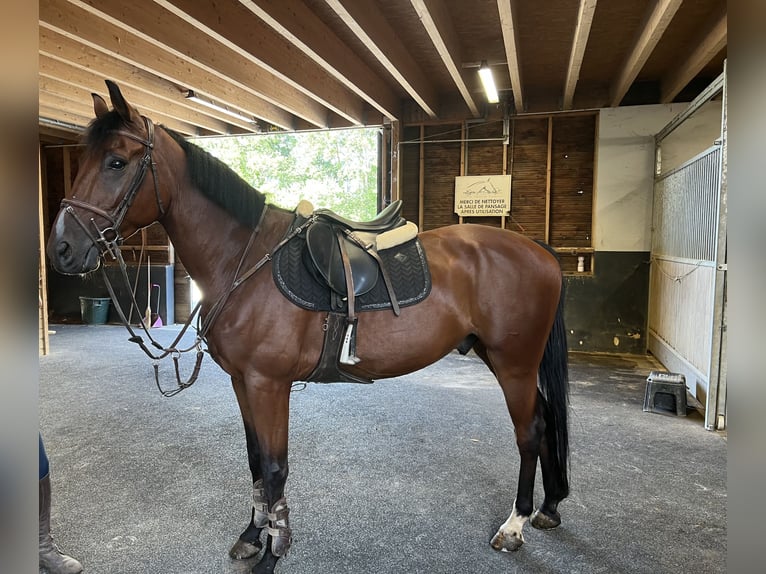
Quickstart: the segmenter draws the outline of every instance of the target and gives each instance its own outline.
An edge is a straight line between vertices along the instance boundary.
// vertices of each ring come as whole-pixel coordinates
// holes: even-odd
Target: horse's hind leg
[[[480,342],[474,348],[478,356],[488,365],[500,383],[515,430],[517,446],[520,454],[520,466],[517,493],[511,514],[491,540],[492,547],[499,551],[515,551],[524,543],[523,528],[533,511],[533,496],[535,476],[544,428],[544,421],[537,399],[537,373],[534,367],[523,367],[505,366],[512,362],[506,358],[493,357]],[[525,362],[522,358],[519,363]]]
[[[518,492],[511,515],[492,540],[492,546],[497,550],[517,550],[524,541],[522,529],[532,509],[535,472],[539,456],[545,494],[542,506],[532,514],[530,522],[536,529],[547,530],[554,528],[562,524],[557,505],[570,493],[565,469],[555,454],[560,441],[556,434],[556,423],[551,409],[536,384],[531,385],[532,377],[528,376],[521,386],[512,376],[499,376],[484,345],[479,341],[473,348],[476,353],[496,376],[502,388],[514,424],[521,462]],[[530,420],[530,400],[534,405]],[[530,399],[533,388],[536,396]]]
[[[550,410],[545,399],[538,390],[538,404],[546,422],[545,431],[542,438],[540,452],[540,460],[545,496],[543,503],[531,518],[530,522],[533,527],[544,530],[555,528],[561,524],[561,518],[557,508],[559,503],[568,496],[569,491],[566,476],[566,469],[562,469],[554,451],[556,445],[555,426],[551,418]]]
[[[520,373],[513,376],[500,378],[506,401],[515,429],[517,446],[520,454],[520,466],[517,493],[511,514],[492,539],[491,544],[496,550],[505,551],[517,550],[524,543],[523,528],[533,511],[533,495],[535,475],[540,449],[541,437],[544,431],[544,424],[536,405],[536,375],[533,370],[531,373]]]

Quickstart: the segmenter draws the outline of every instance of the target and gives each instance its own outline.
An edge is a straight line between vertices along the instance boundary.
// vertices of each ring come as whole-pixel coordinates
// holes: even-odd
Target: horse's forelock
[[[89,125],[84,135],[84,142],[88,150],[91,151],[101,148],[110,134],[114,131],[125,127],[124,121],[116,111],[112,110],[100,118],[94,119]]]

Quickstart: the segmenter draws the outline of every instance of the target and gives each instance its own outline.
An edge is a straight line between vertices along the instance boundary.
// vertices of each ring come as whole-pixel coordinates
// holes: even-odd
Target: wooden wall
[[[586,266],[584,274],[592,274],[592,227],[595,150],[597,115],[590,113],[544,115],[510,119],[506,124],[501,120],[478,123],[426,125],[411,125],[403,128],[400,158],[400,196],[404,201],[404,216],[427,230],[461,222],[454,210],[455,176],[503,174],[511,174],[511,210],[508,217],[466,217],[461,221],[507,228],[548,243],[558,250],[566,273],[577,274],[577,257],[584,256]]]
[[[535,239],[546,241],[557,250],[565,276],[566,289],[565,318],[569,347],[574,350],[616,353],[644,353],[646,349],[647,300],[649,280],[648,252],[596,252],[593,238],[599,132],[599,112],[579,112],[567,114],[537,115],[510,118],[505,126],[502,120],[435,125],[407,125],[401,129],[399,197],[404,201],[404,217],[419,223],[423,230],[460,222],[453,212],[455,175],[511,174],[511,211],[504,219],[497,217],[464,217],[464,222],[504,227]],[[579,256],[584,259],[584,272],[577,271]]]

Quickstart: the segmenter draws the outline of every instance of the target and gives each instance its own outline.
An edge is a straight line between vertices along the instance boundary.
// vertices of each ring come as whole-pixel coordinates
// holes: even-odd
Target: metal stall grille
[[[649,314],[650,350],[659,357],[665,365],[685,374],[690,393],[703,401],[708,391],[710,373],[711,325],[714,301],[713,297],[717,232],[720,161],[720,149],[712,148],[669,173],[658,178],[655,183],[653,221],[651,296],[652,303]]]
[[[688,260],[695,264],[702,262],[715,262],[717,238],[721,151],[719,146],[714,146],[678,168],[657,178],[655,182],[654,200],[652,250],[655,257],[661,257]]]
[[[715,145],[668,172],[655,175],[652,227],[652,261],[650,285],[649,332],[649,349],[669,370],[685,374],[688,389],[705,407],[705,428],[723,428],[725,401],[725,364],[721,366],[722,340],[725,329],[723,314],[725,307],[726,241],[725,184],[725,137]],[[670,124],[657,138],[659,171],[661,142],[682,120]],[[725,136],[725,102],[724,98],[722,127]]]

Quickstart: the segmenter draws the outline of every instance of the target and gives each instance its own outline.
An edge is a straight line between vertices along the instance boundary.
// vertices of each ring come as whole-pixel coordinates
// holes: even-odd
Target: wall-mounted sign
[[[501,216],[509,214],[511,205],[511,175],[492,175],[490,176],[459,176],[455,178],[455,195],[454,212],[460,216]]]

